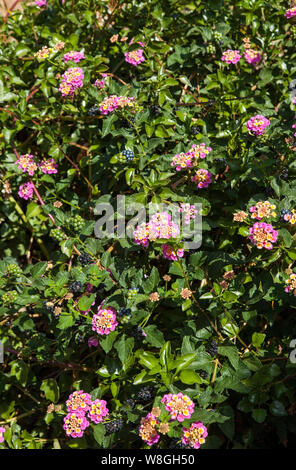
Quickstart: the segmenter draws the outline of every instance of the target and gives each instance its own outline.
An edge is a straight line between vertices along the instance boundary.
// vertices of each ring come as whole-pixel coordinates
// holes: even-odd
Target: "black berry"
[[[218,344],[214,341],[212,341],[208,349],[206,350],[208,354],[212,355],[210,356],[215,356],[217,354],[218,350]]]
[[[135,402],[136,403],[134,399],[127,399],[126,402],[126,403],[132,410],[135,406]]]
[[[137,393],[136,398],[135,396],[137,402],[144,404],[148,402],[152,399],[154,395],[151,388],[149,387],[144,387]]]
[[[100,112],[99,107],[98,109],[97,105],[95,105],[88,110],[88,115],[91,116],[95,116],[99,114]]]

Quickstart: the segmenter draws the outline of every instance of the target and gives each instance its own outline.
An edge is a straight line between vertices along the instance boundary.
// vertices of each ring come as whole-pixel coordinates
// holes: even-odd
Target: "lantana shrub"
[[[5,13],[1,24],[0,83],[0,178],[0,339],[4,352],[0,368],[0,448],[191,449],[279,448],[296,446],[296,377],[296,212],[295,73],[296,5],[294,1],[194,1],[150,0],[146,2],[35,0]],[[139,216],[129,236],[120,236],[123,218],[119,198],[124,198],[126,208],[140,205],[148,211],[145,221]],[[188,229],[201,224],[197,245],[188,243],[180,226],[172,216],[173,208]],[[102,204],[112,209],[105,217],[105,225],[114,225],[110,233],[99,224]],[[128,211],[124,220],[127,225],[135,214]]]

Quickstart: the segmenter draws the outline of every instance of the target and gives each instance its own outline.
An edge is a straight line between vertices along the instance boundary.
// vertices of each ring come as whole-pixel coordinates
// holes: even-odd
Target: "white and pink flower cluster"
[[[106,401],[97,399],[93,401],[91,399],[91,395],[81,390],[72,393],[69,397],[66,403],[68,413],[64,419],[64,423],[63,427],[68,437],[77,438],[82,437],[85,430],[90,424],[87,418],[96,424],[100,423],[108,416],[109,412]]]
[[[273,243],[277,242],[278,231],[274,230],[272,225],[264,222],[256,222],[253,226],[249,228],[249,238],[254,245],[259,249],[265,248],[269,250],[273,248]]]
[[[194,411],[195,404],[187,395],[183,395],[180,391],[178,394],[172,394],[172,393],[164,395],[161,401],[165,406],[165,408],[169,413],[171,417],[171,420],[177,420],[178,422],[182,422],[186,419],[189,419]]]
[[[64,55],[64,62],[67,63],[68,61],[72,61],[76,63],[78,63],[82,60],[85,59],[84,52],[72,51],[65,54]]]
[[[134,241],[139,245],[146,247],[149,245],[149,241],[154,241],[158,239],[174,239],[178,237],[180,233],[179,226],[172,221],[171,215],[166,212],[158,212],[152,216],[148,223],[143,223],[138,226],[134,232]],[[175,252],[169,245],[165,244],[162,247],[163,253],[163,257],[170,260],[176,260],[180,257],[184,256],[184,249],[179,249]]]
[[[101,79],[97,79],[94,83],[93,86],[95,86],[101,89],[104,88],[104,87],[106,83],[105,78],[108,77],[108,74],[104,73],[101,73],[101,77],[102,77]]]
[[[98,312],[93,316],[92,321],[92,330],[96,332],[101,335],[108,335],[112,330],[113,332],[118,324],[116,318],[117,311],[112,307],[102,308],[102,303],[98,308]]]
[[[262,115],[256,115],[249,119],[247,123],[247,128],[250,134],[257,135],[255,136],[261,135],[264,133],[266,128],[270,125],[270,121]]]
[[[66,96],[71,96],[74,94],[75,90],[82,87],[83,86],[83,82],[84,76],[82,69],[79,67],[71,67],[63,74],[62,79],[59,89],[63,97]]]
[[[34,176],[35,171],[39,168],[43,174],[54,174],[58,172],[58,166],[54,159],[52,158],[44,160],[39,163],[35,161],[34,156],[31,154],[19,155],[19,157],[15,163],[24,173],[28,173],[29,176]],[[25,200],[32,199],[34,191],[34,184],[31,182],[27,182],[19,187],[18,195]]]
[[[184,153],[182,152],[179,154],[174,155],[172,161],[171,166],[176,167],[176,171],[180,171],[185,168],[191,168],[197,165],[199,159],[204,159],[212,150],[213,148],[207,147],[205,143],[198,144],[194,144],[188,152]]]
[[[105,97],[103,101],[99,104],[99,107],[101,114],[106,115],[113,112],[114,111],[119,108],[121,109],[126,107],[130,108],[134,108],[136,104],[136,101],[134,97],[126,97],[114,95],[110,95],[112,96]]]

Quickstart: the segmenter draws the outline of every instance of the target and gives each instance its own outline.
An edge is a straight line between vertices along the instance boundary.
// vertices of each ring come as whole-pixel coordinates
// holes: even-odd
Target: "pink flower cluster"
[[[66,431],[66,435],[74,438],[78,438],[83,436],[85,430],[90,424],[87,417],[96,424],[103,421],[103,419],[107,416],[109,412],[106,401],[97,399],[92,401],[90,395],[81,390],[72,393],[69,397],[66,403],[68,413],[64,419],[63,429]]]
[[[92,322],[92,330],[96,332],[101,335],[108,335],[112,330],[113,332],[118,324],[116,317],[116,311],[113,307],[101,308],[101,304],[98,308],[98,313],[93,315]]]
[[[174,155],[172,161],[171,166],[175,166],[177,171],[186,168],[190,168],[197,165],[198,159],[204,159],[213,149],[209,147],[206,147],[206,143],[202,143],[198,145],[195,143],[187,153],[182,152],[179,154]]]
[[[241,57],[240,52],[239,50],[233,50],[229,49],[224,52],[221,58],[221,60],[226,62],[228,64],[235,64],[239,61]]]
[[[256,65],[260,62],[261,58],[261,56],[259,52],[253,49],[246,49],[244,52],[244,56],[247,62],[251,64],[252,65]]]
[[[106,97],[99,105],[99,107],[101,114],[106,115],[109,113],[111,113],[118,108],[122,108],[127,107],[132,108],[135,106],[136,102],[134,97],[126,97],[114,95],[113,95]]]
[[[165,409],[169,412],[172,420],[177,420],[178,422],[182,422],[186,419],[189,419],[194,411],[194,404],[190,398],[186,395],[180,392],[177,394],[172,394],[172,393],[164,395],[161,401],[165,405]]]
[[[135,66],[137,66],[141,63],[145,61],[145,57],[143,55],[143,49],[139,49],[129,52],[127,52],[123,55],[125,55],[125,61]]]
[[[35,0],[34,3],[36,6],[41,7],[46,7],[47,5],[47,1],[45,0]]]
[[[289,18],[290,18],[296,15],[296,6],[294,7],[293,7],[287,10],[285,14],[286,17]]]
[[[134,232],[134,241],[139,245],[147,247],[150,241],[154,241],[157,239],[166,239],[175,238],[179,235],[180,231],[178,225],[173,222],[170,214],[166,212],[158,212],[154,214],[147,224],[145,223],[138,226]]]
[[[263,223],[256,222],[253,226],[249,228],[249,232],[250,236],[248,237],[255,246],[260,249],[264,248],[269,250],[273,248],[273,243],[277,242],[278,231],[274,230],[271,224]]]
[[[167,245],[163,245],[162,248],[163,256],[164,258],[173,261],[177,261],[179,257],[180,258],[184,256],[184,249],[178,249],[176,252],[171,246]]]
[[[190,447],[195,449],[199,449],[201,445],[205,443],[205,439],[208,435],[208,434],[206,426],[204,426],[202,422],[195,422],[191,424],[190,428],[183,428],[183,432],[182,443]]]
[[[58,166],[54,159],[52,158],[48,159],[43,161],[38,165],[43,173],[46,174],[56,174],[58,171]]]
[[[70,68],[64,73],[62,77],[62,81],[60,85],[59,90],[61,92],[62,96],[70,96],[74,94],[75,89],[80,88],[83,86],[83,82],[84,76],[82,69],[79,67],[74,67]]]
[[[103,73],[101,74],[102,78],[101,80],[99,79],[96,80],[93,85],[94,86],[98,87],[102,89],[105,85],[106,83],[104,79],[105,78],[109,75],[107,74]]]
[[[159,441],[160,436],[157,431],[156,427],[159,423],[159,422],[153,413],[148,413],[146,416],[141,419],[141,423],[139,429],[139,436],[150,446],[151,446]]]
[[[34,184],[30,183],[32,182],[27,182],[19,187],[18,195],[25,200],[32,199],[34,192]]]
[[[190,224],[190,220],[195,218],[195,217],[198,212],[195,207],[195,205],[191,205],[188,203],[182,203],[180,209],[179,207],[179,212],[185,214],[185,224]]]
[[[265,217],[268,218],[272,217],[276,217],[276,212],[274,212],[274,209],[276,209],[276,206],[268,201],[259,201],[255,206],[251,206],[249,210],[251,214],[251,218],[255,219],[260,220]]]
[[[75,61],[73,62],[78,63],[82,60],[85,59],[84,53],[82,52],[73,51],[66,53],[64,56],[64,62],[66,63],[69,61]]]
[[[16,164],[17,164],[19,169],[22,169],[23,172],[27,172],[30,176],[33,176],[35,171],[36,169],[37,171],[37,166],[34,160],[34,156],[30,154],[26,154],[24,155],[20,155],[20,156],[15,163]]]
[[[250,133],[257,136],[262,135],[265,131],[266,127],[270,126],[270,122],[268,119],[261,115],[256,115],[249,119],[247,123],[247,128],[249,132]]]
[[[199,169],[195,172],[197,173],[192,177],[192,181],[197,184],[197,188],[207,188],[212,181],[211,179],[212,175],[208,170],[203,169]]]

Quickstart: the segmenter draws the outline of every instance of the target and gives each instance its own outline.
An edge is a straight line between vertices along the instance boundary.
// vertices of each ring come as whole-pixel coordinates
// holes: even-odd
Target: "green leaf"
[[[267,411],[265,409],[261,409],[260,408],[256,409],[253,409],[252,412],[252,416],[255,421],[259,423],[261,423],[265,421],[267,415]]]
[[[256,348],[260,348],[267,334],[259,333],[256,332],[252,334],[252,343]]]
[[[287,416],[287,413],[284,405],[281,401],[275,400],[271,403],[270,407],[270,411],[272,415],[279,417]]]
[[[163,334],[156,325],[147,325],[149,326],[145,327],[145,331],[146,335],[145,340],[154,347],[161,348],[164,343],[165,342]]]
[[[39,389],[45,393],[46,400],[47,399],[54,403],[58,402],[60,395],[59,388],[55,379],[51,378],[42,381],[42,383]]]
[[[198,383],[197,384],[203,383],[202,382],[202,380],[198,374],[194,371],[190,369],[185,369],[181,371],[180,375],[180,379],[182,383],[190,385]]]
[[[121,340],[117,341],[114,347],[118,352],[118,356],[121,361],[124,364],[126,362],[130,355],[133,349],[134,343],[134,338],[129,338],[124,334],[123,334],[120,339]]]

